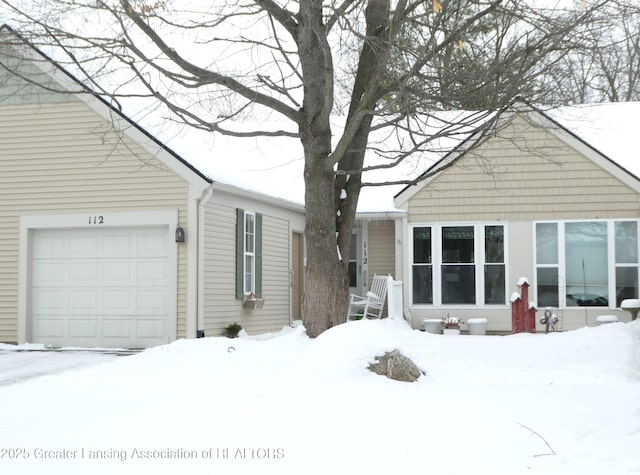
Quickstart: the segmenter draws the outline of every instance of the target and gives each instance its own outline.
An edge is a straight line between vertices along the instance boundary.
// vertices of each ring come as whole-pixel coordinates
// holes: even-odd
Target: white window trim
[[[633,267],[637,266],[640,270],[640,262],[637,264],[622,264],[618,266],[615,260],[615,222],[638,222],[639,235],[640,233],[640,219],[626,218],[594,219],[586,219],[560,220],[539,220],[533,222],[533,262],[535,289],[534,297],[537,302],[538,288],[538,268],[551,268],[557,266],[552,264],[537,264],[537,240],[536,227],[538,223],[550,223],[557,224],[558,260],[558,291],[559,309],[569,309],[567,310],[589,308],[616,309],[616,267]],[[574,223],[577,222],[607,222],[608,293],[608,297],[609,305],[605,307],[589,307],[567,306],[566,301],[566,263],[565,240],[565,227],[566,223]],[[640,235],[638,242],[638,254],[640,257]]]
[[[256,212],[244,211],[244,220],[243,253],[244,264],[243,267],[244,272],[243,279],[243,288],[245,296],[255,292],[256,272],[256,224]],[[247,235],[248,237],[247,223],[249,217],[252,217],[253,223],[253,231],[251,235],[253,243],[253,252],[247,251]],[[248,256],[253,258],[250,272],[247,272],[246,264]],[[251,277],[251,288],[247,290],[246,283],[246,277],[249,273]]]
[[[509,306],[508,300],[509,294],[508,290],[509,276],[509,228],[508,223],[499,221],[480,221],[476,222],[447,222],[425,223],[410,223],[409,228],[409,251],[408,255],[409,271],[409,297],[411,301],[410,306],[417,309],[426,308],[461,309],[490,308],[503,309]],[[442,246],[442,227],[474,227],[474,256],[477,260],[472,264],[475,266],[476,294],[475,304],[443,304],[441,288]],[[505,277],[505,304],[484,304],[484,267],[486,263],[484,245],[484,230],[485,226],[502,226],[504,231],[504,255]],[[432,232],[432,260],[431,264],[433,276],[433,304],[413,303],[413,228],[430,227]],[[483,239],[477,239],[479,235]]]

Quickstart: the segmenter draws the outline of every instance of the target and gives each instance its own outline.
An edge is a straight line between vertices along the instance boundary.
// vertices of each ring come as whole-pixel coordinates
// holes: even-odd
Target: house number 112
[[[104,223],[104,219],[103,216],[90,216],[89,219],[89,224],[102,224]]]

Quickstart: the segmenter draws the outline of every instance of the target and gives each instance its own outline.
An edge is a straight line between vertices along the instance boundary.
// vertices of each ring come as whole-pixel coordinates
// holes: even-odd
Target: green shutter
[[[240,209],[237,209],[236,238],[236,299],[242,299],[244,295],[244,210]]]
[[[255,218],[255,265],[255,293],[257,298],[262,298],[262,214],[256,213]]]

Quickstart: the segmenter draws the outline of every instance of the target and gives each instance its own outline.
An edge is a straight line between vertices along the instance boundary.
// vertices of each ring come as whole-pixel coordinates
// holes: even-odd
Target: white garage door
[[[165,343],[169,341],[169,278],[168,227],[117,228],[61,229],[35,230],[32,235],[31,290],[31,341],[61,346],[121,347],[130,348],[147,347]]]

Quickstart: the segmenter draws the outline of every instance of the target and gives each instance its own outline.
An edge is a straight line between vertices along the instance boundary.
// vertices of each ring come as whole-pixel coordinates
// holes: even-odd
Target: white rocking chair
[[[377,319],[381,318],[387,294],[389,276],[379,276],[374,274],[370,291],[367,292],[366,296],[362,296],[350,294],[349,306],[346,321],[359,320],[365,318]]]

